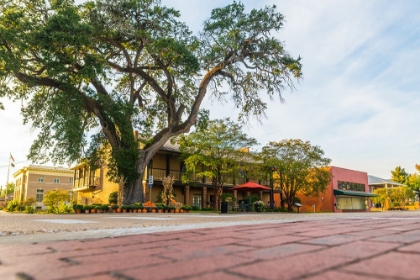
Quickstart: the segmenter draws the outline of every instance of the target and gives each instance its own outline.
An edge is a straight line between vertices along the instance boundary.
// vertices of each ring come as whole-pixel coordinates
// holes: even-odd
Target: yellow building
[[[36,199],[36,208],[40,208],[45,209],[45,206],[42,202],[46,193],[51,190],[62,189],[72,192],[73,182],[73,171],[67,168],[35,165],[30,165],[20,169],[13,174],[15,185],[14,200],[21,201],[25,201],[31,197]]]
[[[173,186],[176,201],[187,205],[196,206],[200,208],[214,207],[215,199],[215,193],[212,186],[212,182],[210,178],[196,179],[192,179],[187,185],[181,181],[182,173],[185,167],[180,158],[179,146],[172,144],[168,141],[164,145],[155,155],[148,165],[144,173],[142,188],[145,195],[145,201],[149,200],[155,202],[163,189],[162,180],[169,175],[175,178],[175,182]],[[118,184],[110,182],[106,175],[107,171],[106,167],[91,171],[88,164],[80,164],[71,168],[75,172],[74,186],[73,190],[78,204],[107,203],[111,192],[118,191]],[[223,186],[226,192],[232,187],[246,182],[246,178],[238,174],[237,178],[233,178]],[[269,203],[270,192],[258,192],[257,195],[260,195],[264,203]],[[250,193],[245,193],[234,191],[233,194],[239,200]],[[149,187],[149,177],[153,175],[153,181],[152,188]],[[267,185],[267,182],[258,182]]]

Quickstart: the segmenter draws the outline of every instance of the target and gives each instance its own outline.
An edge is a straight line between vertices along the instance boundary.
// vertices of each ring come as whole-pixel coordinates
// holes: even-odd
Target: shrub
[[[192,206],[192,210],[195,211],[199,210],[201,209],[197,206]]]
[[[26,206],[25,211],[27,213],[31,214],[35,213],[35,208],[31,206]]]
[[[109,204],[113,204],[111,203],[117,204],[118,202],[118,192],[116,191],[109,194]]]

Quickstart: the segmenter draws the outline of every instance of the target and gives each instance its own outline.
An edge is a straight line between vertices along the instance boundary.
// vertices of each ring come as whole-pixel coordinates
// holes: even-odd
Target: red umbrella
[[[264,191],[266,190],[271,191],[271,188],[264,186],[254,182],[246,182],[246,183],[236,186],[228,190],[232,191],[234,190],[247,191]]]

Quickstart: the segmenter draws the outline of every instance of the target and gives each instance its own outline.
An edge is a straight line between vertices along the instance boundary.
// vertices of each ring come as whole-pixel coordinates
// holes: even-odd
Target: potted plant
[[[83,209],[83,205],[78,204],[75,204],[74,203],[73,208],[75,212],[75,213],[80,214]]]
[[[96,212],[97,213],[101,213],[102,209],[102,205],[96,205],[94,208]]]
[[[190,213],[190,212],[192,208],[192,207],[188,205],[184,205],[180,208],[186,213]]]
[[[103,204],[101,208],[101,209],[103,213],[107,213],[109,209],[110,205],[109,207],[109,204]]]
[[[111,206],[112,212],[115,213],[116,213],[118,208],[119,208],[117,204],[115,204]]]
[[[83,210],[84,210],[86,214],[90,213],[90,212],[93,207],[90,205],[85,205],[83,206]]]
[[[122,205],[121,208],[123,213],[126,213],[129,208],[129,205]]]
[[[156,204],[157,211],[158,213],[162,213],[164,208],[164,205],[160,203],[158,204]]]
[[[176,206],[168,206],[168,209],[170,213],[174,213],[176,208],[174,207]]]

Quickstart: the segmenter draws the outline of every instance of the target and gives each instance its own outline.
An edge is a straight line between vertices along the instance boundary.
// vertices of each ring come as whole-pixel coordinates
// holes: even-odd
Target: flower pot
[[[158,213],[163,213],[163,209],[158,209],[158,211],[157,209]]]
[[[127,209],[122,209],[122,212],[125,213],[127,212]]]
[[[77,214],[81,214],[81,209],[75,209],[75,213]]]
[[[174,213],[175,211],[176,210],[172,209],[171,208],[170,213]]]
[[[87,215],[90,211],[88,210],[84,210]]]

